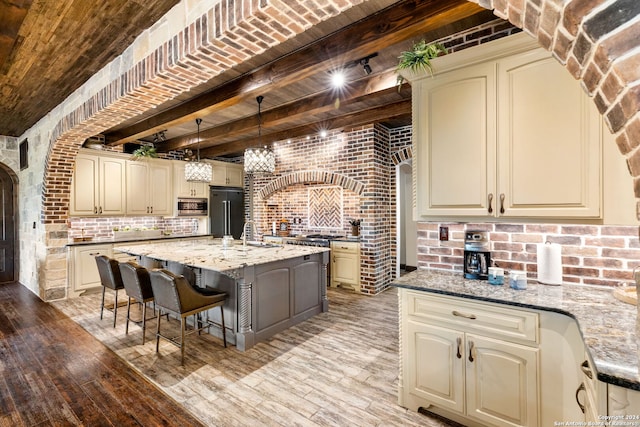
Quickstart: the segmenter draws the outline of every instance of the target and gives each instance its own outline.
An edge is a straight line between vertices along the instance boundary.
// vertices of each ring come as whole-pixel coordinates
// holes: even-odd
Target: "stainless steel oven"
[[[208,216],[208,200],[205,198],[178,198],[177,203],[177,208],[178,216]]]

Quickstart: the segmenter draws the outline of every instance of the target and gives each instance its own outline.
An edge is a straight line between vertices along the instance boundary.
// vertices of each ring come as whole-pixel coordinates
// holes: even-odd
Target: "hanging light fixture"
[[[198,118],[196,119],[197,129],[197,154],[196,161],[187,162],[185,166],[185,180],[191,182],[210,182],[212,178],[212,165],[208,163],[200,161],[200,151],[199,153],[200,138],[199,134],[200,130],[200,126],[202,119]]]
[[[275,170],[275,156],[272,150],[266,147],[252,148],[246,149],[244,155],[244,171],[249,174],[268,173],[273,173]],[[256,99],[258,103],[258,141],[261,145],[261,104],[264,98],[263,96],[258,96]]]

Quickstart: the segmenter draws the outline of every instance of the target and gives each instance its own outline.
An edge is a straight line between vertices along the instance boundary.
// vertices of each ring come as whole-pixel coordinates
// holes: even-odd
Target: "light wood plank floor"
[[[180,366],[179,349],[161,340],[159,355],[155,353],[155,320],[148,322],[146,345],[141,345],[141,328],[131,324],[129,334],[125,335],[124,308],[119,311],[117,328],[112,328],[112,313],[105,313],[104,321],[99,319],[99,293],[53,304],[177,401],[206,425],[217,426],[440,426],[453,425],[436,418],[408,411],[397,405],[398,359],[398,322],[397,291],[393,288],[375,297],[358,295],[343,289],[329,289],[330,310],[283,332],[245,352],[239,352],[233,345],[225,349],[219,339],[205,334],[188,336],[184,368]]]

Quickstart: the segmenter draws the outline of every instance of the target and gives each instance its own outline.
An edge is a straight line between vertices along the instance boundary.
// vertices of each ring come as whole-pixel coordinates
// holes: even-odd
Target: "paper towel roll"
[[[546,243],[537,245],[537,266],[538,282],[549,285],[562,285],[562,269],[561,246],[558,244],[547,242]]]

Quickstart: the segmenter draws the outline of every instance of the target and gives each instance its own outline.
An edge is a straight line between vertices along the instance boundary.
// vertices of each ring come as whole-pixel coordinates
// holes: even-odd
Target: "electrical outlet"
[[[442,241],[448,241],[449,239],[449,231],[448,227],[444,226],[440,226],[439,229],[439,240]]]

